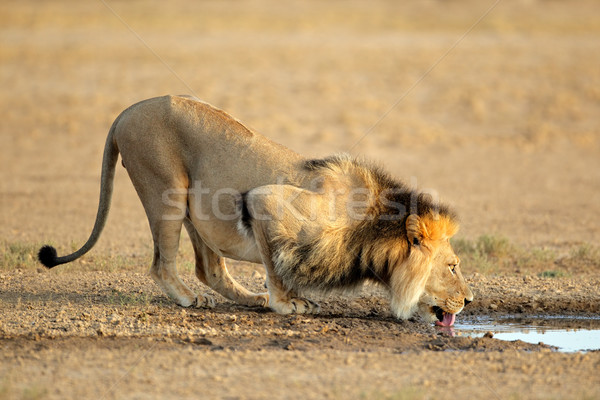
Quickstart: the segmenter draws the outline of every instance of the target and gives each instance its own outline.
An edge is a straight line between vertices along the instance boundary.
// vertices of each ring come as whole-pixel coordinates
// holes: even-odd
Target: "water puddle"
[[[556,316],[530,316],[526,317],[505,316],[497,318],[480,317],[475,319],[458,321],[453,328],[454,334],[463,336],[480,337],[491,331],[494,338],[507,341],[522,340],[520,341],[536,344],[540,342],[557,347],[560,352],[572,352],[596,350],[600,349],[600,317]]]

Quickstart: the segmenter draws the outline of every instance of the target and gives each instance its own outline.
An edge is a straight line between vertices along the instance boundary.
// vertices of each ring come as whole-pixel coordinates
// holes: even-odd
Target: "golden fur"
[[[267,306],[280,313],[317,311],[319,305],[298,295],[309,290],[325,291],[355,287],[367,279],[382,283],[390,290],[392,309],[397,318],[408,318],[418,308],[426,320],[440,319],[441,313],[457,313],[472,297],[457,266],[458,261],[447,240],[459,227],[450,209],[392,179],[378,168],[343,155],[320,160],[307,160],[296,153],[253,132],[222,111],[186,96],[165,96],[143,101],[128,108],[115,120],[108,135],[103,158],[100,199],[96,221],[89,239],[77,252],[59,258],[53,247],[45,246],[39,252],[39,260],[49,268],[74,260],[89,251],[98,239],[107,219],[116,164],[119,153],[146,212],[154,240],[154,260],[149,274],[167,294],[181,306],[211,306],[214,301],[207,295],[196,296],[177,276],[175,262],[182,225],[186,229],[194,246],[197,278],[220,294],[241,304]],[[242,287],[228,274],[224,257],[263,263],[267,271],[268,293],[255,294]]]

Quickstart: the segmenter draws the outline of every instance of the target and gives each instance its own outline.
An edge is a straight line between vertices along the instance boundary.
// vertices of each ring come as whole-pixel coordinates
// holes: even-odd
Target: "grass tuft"
[[[539,277],[546,278],[557,278],[564,277],[566,276],[565,272],[564,272],[560,270],[546,270],[548,271],[544,271],[538,274]]]
[[[393,400],[416,400],[425,398],[423,391],[419,388],[412,386],[408,386],[403,388],[398,391],[391,393],[376,392],[367,394],[368,393],[364,393],[359,397],[362,399],[370,399]]]
[[[43,387],[39,385],[34,385],[24,389],[23,392],[22,399],[25,400],[37,400],[42,399],[46,397],[48,392],[47,388]]]
[[[46,387],[36,383],[25,387],[20,390],[16,388],[14,384],[12,384],[11,374],[9,374],[4,376],[0,382],[0,400],[18,399],[29,400],[39,400],[47,397],[48,391]]]
[[[120,255],[104,255],[96,253],[93,255],[87,255],[71,263],[61,265],[52,269],[53,273],[68,273],[74,271],[100,271],[109,272],[130,271],[148,268],[151,262],[151,254],[140,258],[129,257]],[[0,242],[0,270],[10,271],[15,270],[30,270],[45,269],[37,259],[37,255],[42,245],[38,243],[8,242]],[[64,255],[65,251],[58,250],[59,255]],[[70,246],[76,250],[79,246]]]
[[[558,259],[555,263],[562,268],[571,272],[582,273],[598,273],[600,269],[600,248],[587,244],[582,244],[571,250],[568,255]]]
[[[560,256],[556,250],[541,247],[535,248],[526,248],[512,243],[505,237],[490,235],[484,235],[474,240],[462,239],[455,239],[451,241],[455,251],[461,259],[461,264],[469,271],[475,271],[483,274],[496,273],[522,273],[554,278],[570,276],[574,273],[582,273],[591,272],[600,268],[600,249],[588,244],[582,245],[572,250],[566,255]]]
[[[109,300],[111,304],[123,306],[138,306],[147,307],[151,302],[153,298],[153,295],[145,292],[135,293],[124,293],[118,290],[113,290],[109,296]]]
[[[4,270],[25,269],[33,268],[38,265],[37,256],[37,252],[41,246],[34,244],[18,242],[9,243],[3,242],[0,247],[2,249],[0,259],[0,269]]]
[[[571,251],[570,256],[571,259],[577,260],[588,263],[595,267],[600,267],[600,248],[596,247],[586,243],[581,245],[577,248]]]
[[[507,238],[488,235],[484,235],[473,241],[466,239],[453,239],[452,244],[456,253],[461,259],[462,265],[468,265],[471,270],[474,268],[477,272],[484,273],[493,273],[498,272],[499,268],[505,267],[506,259],[512,252],[513,248]]]

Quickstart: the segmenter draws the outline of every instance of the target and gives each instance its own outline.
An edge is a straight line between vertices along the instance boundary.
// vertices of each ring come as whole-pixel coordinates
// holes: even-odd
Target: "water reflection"
[[[447,327],[436,326],[436,329],[440,332],[448,336],[454,337],[455,335],[456,337],[456,333],[453,326]]]
[[[509,316],[500,318],[482,318],[466,319],[452,327],[438,328],[442,332],[450,336],[461,335],[475,337],[483,337],[487,332],[491,332],[494,338],[509,341],[519,340],[536,344],[541,342],[545,344],[557,347],[559,351],[568,352],[587,351],[600,349],[600,317],[592,317],[555,316],[547,317],[520,317]]]

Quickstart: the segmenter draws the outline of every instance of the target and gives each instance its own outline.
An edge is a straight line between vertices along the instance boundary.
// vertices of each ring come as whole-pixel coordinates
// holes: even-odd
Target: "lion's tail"
[[[95,223],[91,234],[86,243],[80,249],[69,255],[58,257],[55,248],[49,245],[45,245],[38,251],[38,258],[41,263],[48,268],[52,268],[58,265],[70,262],[75,260],[87,253],[96,243],[99,238],[107,220],[110,207],[113,190],[113,184],[116,164],[118,159],[119,151],[114,139],[114,132],[120,118],[117,118],[109,131],[104,151],[102,166],[100,194],[99,204]]]

